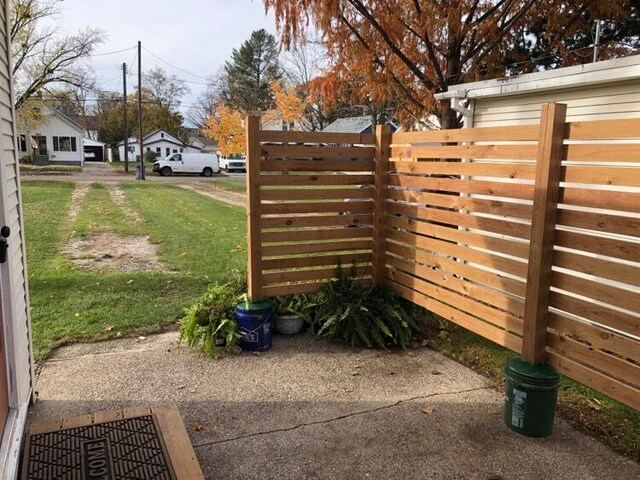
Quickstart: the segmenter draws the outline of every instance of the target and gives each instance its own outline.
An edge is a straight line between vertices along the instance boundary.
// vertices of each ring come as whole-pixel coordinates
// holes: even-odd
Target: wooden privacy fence
[[[564,105],[545,104],[540,124],[455,130],[392,133],[379,125],[373,135],[260,131],[257,117],[248,118],[249,294],[254,300],[269,296],[315,291],[334,276],[336,264],[356,265],[356,274],[364,281],[385,282],[406,299],[520,354],[531,363],[548,363],[562,373],[640,410],[640,119],[566,123]]]

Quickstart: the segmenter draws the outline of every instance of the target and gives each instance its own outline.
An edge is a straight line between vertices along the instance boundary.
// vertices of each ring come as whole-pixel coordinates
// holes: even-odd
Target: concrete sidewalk
[[[173,332],[149,337],[70,346],[58,350],[43,367],[37,385],[39,400],[30,413],[29,422],[122,407],[175,401],[179,407],[206,477],[213,479],[326,479],[569,479],[640,478],[640,466],[558,420],[553,437],[540,440],[525,438],[509,431],[502,423],[502,394],[488,387],[483,377],[427,348],[391,353],[354,349],[308,336],[276,337],[271,352],[228,357],[216,362],[176,345],[178,334]],[[196,422],[203,424],[200,432],[191,428]]]

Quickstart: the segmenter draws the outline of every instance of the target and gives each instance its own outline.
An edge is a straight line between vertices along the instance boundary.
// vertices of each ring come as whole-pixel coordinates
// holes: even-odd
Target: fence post
[[[260,116],[246,116],[246,149],[247,157],[246,161],[247,171],[246,179],[247,185],[247,216],[248,268],[248,296],[250,301],[255,302],[262,300],[262,249],[260,223],[260,188],[261,148],[259,136],[260,128]]]
[[[565,128],[566,104],[547,103],[542,108],[535,182],[526,289],[522,357],[527,362],[533,364],[545,364],[546,335],[547,326],[546,320],[549,302],[557,210]]]
[[[388,185],[390,148],[391,140],[391,129],[389,125],[377,125],[375,131],[376,142],[375,146],[376,150],[375,159],[374,187],[373,236],[374,236],[373,249],[373,279],[376,284],[383,284],[385,277],[385,243],[386,231],[385,227],[386,203],[386,189]]]

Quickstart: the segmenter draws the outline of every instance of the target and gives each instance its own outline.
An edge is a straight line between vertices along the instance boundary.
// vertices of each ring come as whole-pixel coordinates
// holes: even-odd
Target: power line
[[[90,57],[98,57],[111,55],[128,51],[136,48],[135,45],[134,47],[130,47],[125,49],[109,52],[102,53],[96,54],[90,54],[86,56]]]
[[[147,48],[143,47],[145,51],[154,57],[158,60],[170,66],[175,69],[187,74],[191,75],[197,78],[199,78],[203,80],[208,81],[208,79],[207,78],[189,71],[181,68],[163,59],[147,49]]]

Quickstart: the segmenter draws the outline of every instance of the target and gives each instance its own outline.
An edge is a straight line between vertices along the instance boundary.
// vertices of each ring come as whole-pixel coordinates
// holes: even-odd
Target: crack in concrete
[[[235,441],[254,437],[280,433],[289,432],[300,428],[326,424],[358,416],[381,411],[397,407],[409,403],[439,396],[462,394],[481,390],[492,389],[492,386],[483,386],[451,392],[441,392],[425,395],[417,396],[405,399],[399,400],[393,403],[370,409],[350,413],[334,417],[328,419],[309,422],[305,422],[289,427],[245,434],[221,440],[214,440],[193,445],[194,448],[199,448],[207,446],[223,444]]]

